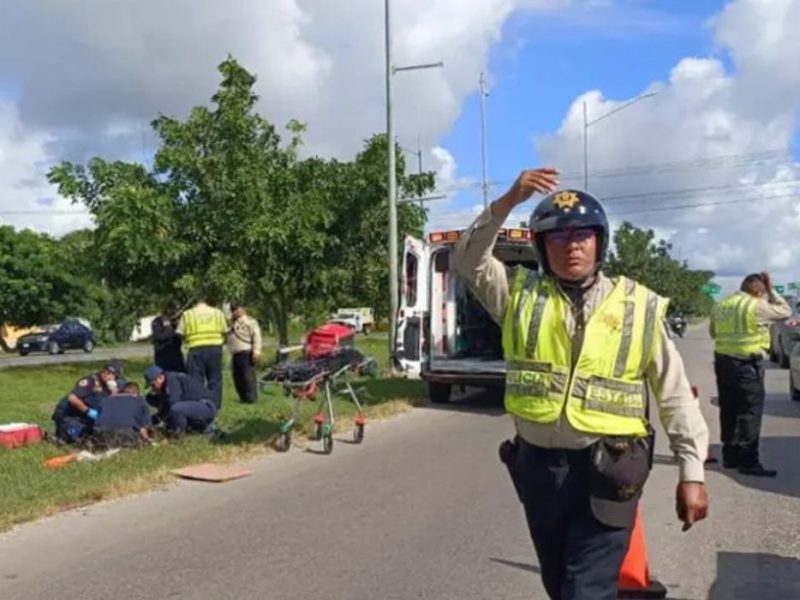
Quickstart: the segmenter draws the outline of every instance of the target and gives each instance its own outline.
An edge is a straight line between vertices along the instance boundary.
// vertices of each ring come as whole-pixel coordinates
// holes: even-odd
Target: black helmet
[[[537,254],[537,258],[544,268],[545,272],[550,272],[545,250],[543,233],[566,228],[584,228],[589,227],[595,229],[599,237],[599,245],[597,261],[598,265],[603,264],[609,243],[609,226],[606,212],[599,200],[586,192],[570,189],[555,191],[547,196],[537,205],[530,219],[530,228],[534,238],[534,244]]]

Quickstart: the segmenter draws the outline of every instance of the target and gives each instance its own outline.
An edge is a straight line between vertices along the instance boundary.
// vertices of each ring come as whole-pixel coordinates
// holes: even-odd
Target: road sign
[[[718,285],[713,283],[706,283],[701,288],[701,292],[707,294],[712,295],[719,294],[722,288]]]
[[[783,294],[785,290],[784,286],[780,284],[773,286],[775,287],[775,291],[779,294]]]

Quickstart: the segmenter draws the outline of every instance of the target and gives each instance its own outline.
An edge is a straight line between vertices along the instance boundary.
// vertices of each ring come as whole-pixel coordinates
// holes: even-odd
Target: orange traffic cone
[[[637,507],[636,517],[629,544],[620,572],[618,582],[618,598],[623,599],[666,599],[667,589],[659,582],[650,578],[647,556],[645,539],[640,508]]]

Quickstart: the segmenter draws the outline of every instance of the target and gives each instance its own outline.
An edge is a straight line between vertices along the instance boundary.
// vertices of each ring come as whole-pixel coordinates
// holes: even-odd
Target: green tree
[[[113,290],[128,289],[131,306],[141,309],[153,298],[206,296],[210,301],[240,300],[256,306],[258,312],[277,328],[281,343],[287,343],[290,317],[304,312],[315,316],[329,310],[339,301],[356,302],[385,311],[388,265],[385,168],[387,151],[385,136],[376,136],[367,141],[362,152],[351,162],[297,157],[306,126],[294,120],[287,124],[288,142],[284,142],[273,125],[256,112],[255,77],[230,57],[218,66],[222,81],[209,107],[195,107],[184,121],[161,115],[152,124],[161,141],[152,172],[139,165],[93,159],[85,166],[64,163],[51,170],[49,178],[64,196],[88,206],[97,224],[92,243],[102,280]],[[433,174],[406,177],[404,160],[398,160],[398,178],[401,191],[424,192],[433,187]],[[420,233],[425,215],[413,205],[401,205],[399,215],[399,234]]]
[[[51,237],[28,230],[16,231],[10,226],[1,226],[0,231],[0,322],[21,326],[29,326],[63,318],[69,315],[79,314],[85,304],[83,290],[85,281],[75,275],[74,270],[68,269],[60,252],[58,242]]]
[[[625,222],[613,233],[614,251],[610,252],[607,263],[607,272],[611,275],[624,275],[638,281],[664,296],[670,298],[672,307],[682,309],[688,313],[698,315],[708,315],[713,305],[713,300],[701,291],[702,286],[712,280],[714,272],[690,269],[685,261],[680,262],[670,256],[671,245],[662,240],[657,241],[653,231],[636,228],[630,222]]]

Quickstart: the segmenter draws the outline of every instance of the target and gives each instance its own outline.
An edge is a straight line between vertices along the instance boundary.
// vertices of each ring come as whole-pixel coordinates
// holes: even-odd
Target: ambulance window
[[[406,266],[405,273],[405,302],[406,306],[411,307],[415,306],[417,297],[418,258],[412,253],[407,253],[405,262]]]

